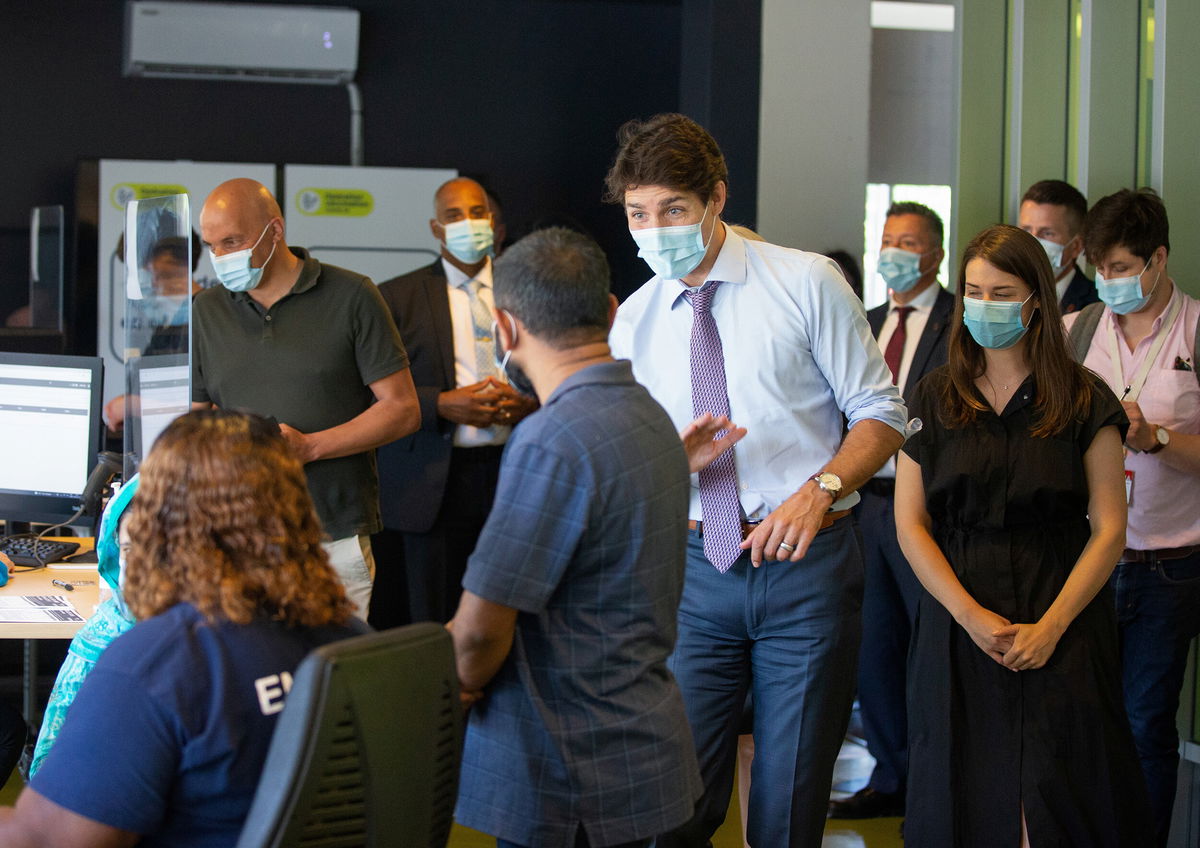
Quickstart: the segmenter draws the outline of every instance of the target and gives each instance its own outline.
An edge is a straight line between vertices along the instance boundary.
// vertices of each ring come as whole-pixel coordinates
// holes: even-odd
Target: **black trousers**
[[[501,445],[472,448],[455,448],[452,453],[445,492],[439,512],[431,529],[425,533],[410,533],[387,529],[372,537],[377,572],[369,619],[372,625],[380,629],[421,621],[449,622],[457,608],[467,561],[474,548],[494,501],[502,451]]]
[[[880,793],[902,793],[906,792],[908,764],[907,657],[919,599],[924,591],[899,546],[894,519],[894,497],[867,486],[860,491],[862,501],[855,509],[864,542],[865,589],[862,609],[863,635],[859,658],[858,689],[862,720],[868,749],[877,762],[868,785]]]
[[[27,737],[27,728],[26,723],[20,712],[6,703],[0,701],[0,787],[6,782],[20,759]]]

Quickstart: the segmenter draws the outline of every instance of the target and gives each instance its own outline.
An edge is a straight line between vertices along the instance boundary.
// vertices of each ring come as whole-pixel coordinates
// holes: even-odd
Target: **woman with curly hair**
[[[175,420],[160,436],[141,469],[141,482],[127,521],[130,542],[125,569],[125,599],[138,623],[110,645],[84,682],[48,758],[12,810],[0,810],[0,844],[7,847],[106,848],[139,844],[181,847],[234,845],[246,816],[294,669],[311,649],[362,631],[352,618],[352,607],[321,546],[321,530],[310,500],[302,468],[273,424],[255,416],[218,410],[196,411]]]
[[[1131,848],[1149,841],[1147,797],[1121,698],[1116,619],[1107,581],[1124,546],[1126,512],[1121,445],[1128,422],[1119,402],[1102,380],[1073,361],[1066,346],[1049,262],[1036,239],[1015,227],[997,225],[978,234],[963,251],[947,364],[920,381],[908,406],[924,426],[910,438],[898,459],[895,512],[900,546],[928,594],[920,598],[909,661],[909,782],[905,842],[925,848],[1008,848],[1070,845],[1097,848]]]

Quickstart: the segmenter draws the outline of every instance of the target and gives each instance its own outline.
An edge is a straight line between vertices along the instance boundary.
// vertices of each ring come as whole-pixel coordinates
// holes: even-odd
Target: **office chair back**
[[[463,722],[451,639],[441,624],[423,623],[335,642],[317,649],[300,664],[272,739],[264,769],[237,848],[441,848],[448,842],[457,790]]]

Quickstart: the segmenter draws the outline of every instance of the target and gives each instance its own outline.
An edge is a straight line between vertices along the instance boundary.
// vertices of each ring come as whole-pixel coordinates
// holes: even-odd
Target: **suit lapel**
[[[1079,310],[1081,305],[1087,298],[1086,296],[1090,287],[1090,282],[1082,272],[1076,266],[1071,280],[1060,302],[1061,312],[1065,315]]]
[[[906,384],[902,393],[906,398],[922,377],[927,373],[930,357],[941,342],[943,335],[947,330],[954,303],[954,297],[939,286],[940,289],[915,351],[907,376]]]
[[[443,370],[443,384],[449,390],[456,387],[456,367],[453,340],[453,334],[447,282],[439,259],[430,270],[425,282],[426,295],[429,305],[429,313],[432,318],[432,329],[437,343]]]
[[[890,301],[885,301],[885,303],[870,310],[867,313],[868,322],[873,336],[878,340],[880,333],[888,312]]]

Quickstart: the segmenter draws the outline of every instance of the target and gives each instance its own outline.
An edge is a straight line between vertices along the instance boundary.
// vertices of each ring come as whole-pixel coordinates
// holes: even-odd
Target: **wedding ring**
[[[793,553],[796,547],[785,542],[781,542],[778,547],[783,550],[789,553]]]

